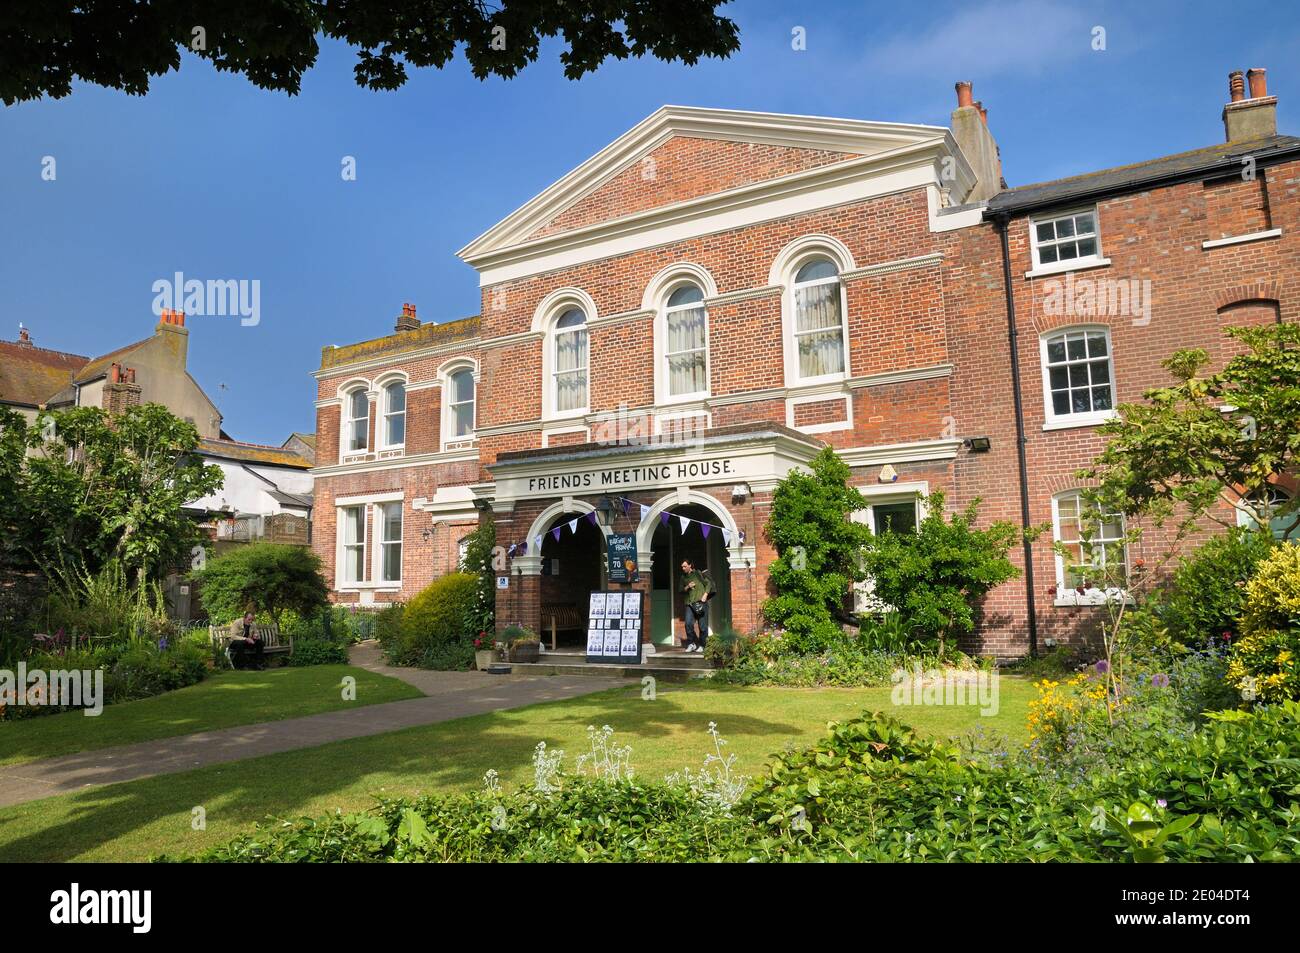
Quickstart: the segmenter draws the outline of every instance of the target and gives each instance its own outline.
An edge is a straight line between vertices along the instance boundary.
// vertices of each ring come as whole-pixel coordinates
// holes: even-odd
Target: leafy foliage
[[[221,487],[221,469],[207,465],[194,453],[199,437],[193,425],[176,417],[159,404],[145,404],[112,416],[100,408],[82,407],[46,413],[34,426],[7,409],[0,409],[0,479],[5,480],[0,498],[0,538],[11,569],[38,569],[47,573],[85,569],[95,573],[108,559],[120,559],[128,575],[155,577],[183,559],[188,563],[190,550],[202,540],[198,528],[183,512],[184,505]]]
[[[827,447],[809,463],[809,472],[793,471],[778,485],[773,497],[771,515],[765,531],[779,554],[768,574],[777,594],[764,602],[763,613],[768,621],[784,630],[790,642],[804,651],[817,652],[843,640],[837,618],[846,618],[845,605],[852,582],[864,579],[857,555],[870,537],[869,528],[850,519],[851,514],[866,507],[862,493],[848,484],[850,470],[833,450]]]
[[[348,664],[348,655],[346,644],[314,638],[295,640],[292,654],[287,657],[287,664],[291,666],[310,666],[328,664]]]
[[[702,56],[725,57],[738,48],[737,24],[715,14],[715,0],[600,0],[541,4],[509,0],[491,5],[468,0],[443,0],[437,4],[312,0],[271,3],[260,0],[204,0],[143,4],[51,0],[39,3],[21,3],[7,12],[8,28],[0,37],[0,97],[6,104],[48,96],[59,98],[70,94],[75,79],[137,94],[147,93],[151,78],[180,68],[182,50],[190,52],[223,71],[243,74],[258,87],[298,94],[304,72],[317,61],[319,36],[342,41],[359,50],[354,72],[358,84],[373,89],[397,89],[407,81],[406,66],[443,68],[460,52],[477,78],[512,77],[538,57],[542,40],[560,35],[566,47],[560,57],[566,76],[575,80],[608,59],[649,54],[659,59],[694,64]]]
[[[1245,606],[1246,586],[1259,564],[1273,549],[1276,544],[1269,533],[1247,528],[1234,528],[1223,535],[1213,537],[1184,559],[1160,594],[1159,618],[1171,638],[1185,645],[1194,646],[1236,631]]]
[[[1247,700],[1274,701],[1300,698],[1300,542],[1288,541],[1259,564],[1255,577],[1248,583],[1245,609],[1241,622],[1242,637],[1234,644],[1228,677]]]
[[[996,586],[1020,574],[1007,558],[1007,551],[1020,537],[1020,530],[1011,522],[997,521],[986,529],[975,528],[980,500],[973,500],[964,511],[945,518],[943,492],[936,491],[927,500],[927,512],[914,533],[884,533],[868,536],[863,551],[863,567],[873,580],[875,597],[905,615],[912,627],[928,636],[943,655],[948,637],[974,632],[974,604]]]
[[[1214,510],[1225,495],[1263,526],[1278,518],[1293,530],[1300,526],[1300,497],[1270,503],[1270,487],[1278,475],[1296,470],[1300,439],[1300,324],[1283,323],[1264,326],[1227,329],[1227,334],[1245,346],[1245,351],[1232,357],[1220,373],[1203,374],[1209,359],[1203,349],[1179,350],[1162,363],[1176,379],[1173,385],[1146,391],[1143,402],[1119,406],[1119,417],[1098,427],[1108,444],[1083,477],[1097,482],[1096,497],[1104,511],[1129,514],[1148,513],[1159,523],[1176,512],[1188,522],[1205,516],[1224,522]]]
[[[294,545],[258,542],[239,546],[212,560],[199,574],[201,600],[212,621],[219,624],[239,617],[246,611],[266,612],[278,626],[284,612],[289,609],[301,616],[309,616],[320,612],[327,607],[328,587],[324,577],[320,558],[308,548]]]
[[[474,614],[478,581],[475,576],[464,573],[451,573],[438,578],[406,604],[398,629],[381,634],[381,645],[386,656],[395,664],[449,670],[467,669],[474,658],[473,640],[478,630],[470,628]]]
[[[469,621],[470,628],[475,632],[493,632],[495,628],[495,610],[496,598],[495,581],[499,571],[509,569],[497,549],[495,521],[490,512],[480,513],[479,524],[467,539],[465,554],[459,565],[460,572],[476,575],[477,587],[472,616]]]

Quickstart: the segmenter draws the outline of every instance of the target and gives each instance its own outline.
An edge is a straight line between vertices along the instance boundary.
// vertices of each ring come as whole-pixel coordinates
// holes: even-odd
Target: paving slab
[[[81,790],[89,786],[111,784],[220,764],[502,710],[506,710],[598,692],[627,682],[619,679],[587,676],[490,675],[478,672],[430,672],[386,666],[379,655],[362,646],[352,652],[358,666],[398,677],[427,693],[425,697],[337,711],[274,722],[241,726],[107,748],[0,768],[0,807]]]

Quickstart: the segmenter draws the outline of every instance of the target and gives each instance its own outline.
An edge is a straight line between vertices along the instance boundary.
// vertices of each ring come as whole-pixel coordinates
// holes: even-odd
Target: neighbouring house
[[[665,106],[459,251],[481,282],[481,314],[455,321],[423,324],[407,304],[390,335],[323,351],[318,380],[314,546],[327,565],[336,601],[364,605],[407,599],[453,565],[480,512],[492,510],[505,563],[497,592],[497,622],[544,630],[554,617],[585,625],[586,593],[606,585],[606,537],[630,532],[648,615],[643,637],[664,646],[680,639],[682,607],[675,569],[684,556],[710,571],[720,590],[712,625],[757,629],[774,553],[763,531],[777,483],[829,443],[842,455],[869,504],[857,517],[877,531],[913,529],[929,492],[943,489],[952,508],[983,498],[982,518],[1053,527],[1012,558],[1027,572],[989,595],[969,649],[1012,657],[1047,639],[1083,639],[1097,622],[1099,594],[1068,574],[1052,543],[1080,546],[1077,473],[1102,447],[1095,427],[1166,376],[1159,362],[1176,347],[1198,345],[1226,357],[1225,325],[1295,319],[1300,302],[1300,138],[1276,134],[1276,99],[1267,95],[1263,70],[1231,74],[1223,144],[1062,180],[1008,189],[985,109],[960,82],[950,127]],[[1147,535],[1126,563],[1162,546],[1159,534]],[[1105,539],[1123,531],[1118,519],[1097,528]]]
[[[194,425],[200,434],[199,455],[223,471],[224,486],[212,496],[193,501],[186,509],[211,532],[218,550],[229,544],[259,539],[310,545],[314,434],[294,433],[279,448],[235,441],[223,431],[221,412],[187,370],[189,332],[182,312],[164,310],[152,336],[95,358],[35,346],[30,329],[21,326],[17,342],[0,342],[0,402],[34,420],[41,411],[77,406],[95,406],[115,414],[134,404],[158,403]],[[167,582],[178,615],[189,616],[189,587],[179,575]]]

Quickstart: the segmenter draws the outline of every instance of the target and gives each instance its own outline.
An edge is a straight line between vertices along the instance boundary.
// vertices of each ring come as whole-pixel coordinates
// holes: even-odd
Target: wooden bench
[[[283,637],[275,624],[254,624],[253,631],[255,637],[261,639],[263,646],[263,655],[267,656],[283,654],[292,655],[293,647],[293,637]],[[243,637],[243,622],[238,620],[227,626],[209,626],[210,636],[214,646],[223,651],[229,661],[229,649],[232,642]]]
[[[552,650],[556,647],[556,633],[560,631],[572,631],[585,632],[587,621],[577,606],[571,603],[543,604],[540,613],[540,622],[542,630],[539,634],[544,639],[549,636]]]

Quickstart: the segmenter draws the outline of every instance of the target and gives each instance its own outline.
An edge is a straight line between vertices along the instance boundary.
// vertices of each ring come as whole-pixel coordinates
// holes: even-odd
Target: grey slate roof
[[[1005,190],[989,198],[985,218],[992,218],[1000,213],[1014,215],[1034,210],[1142,190],[1156,185],[1241,171],[1243,157],[1252,156],[1261,164],[1276,156],[1300,152],[1300,138],[1283,134],[1259,139],[1230,142],[1124,166],[1107,169],[1072,177]]]

